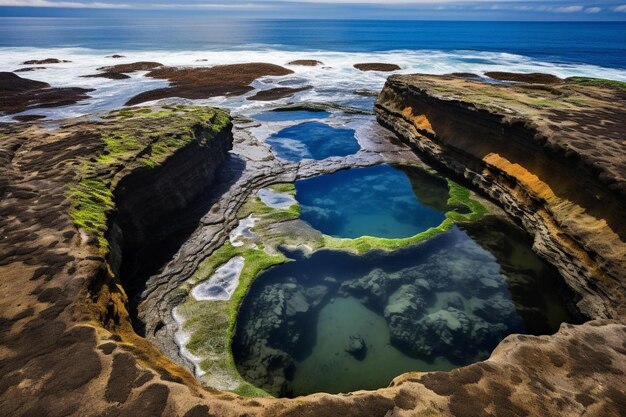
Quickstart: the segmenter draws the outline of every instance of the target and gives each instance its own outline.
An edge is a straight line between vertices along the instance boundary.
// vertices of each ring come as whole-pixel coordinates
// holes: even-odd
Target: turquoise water
[[[266,112],[255,114],[250,117],[260,121],[271,122],[293,121],[317,119],[323,119],[329,117],[331,113],[324,111],[270,111]]]
[[[312,159],[321,160],[333,156],[345,156],[356,153],[360,148],[355,136],[354,130],[341,128],[332,127],[326,124],[317,122],[308,122],[286,128],[271,136],[267,141],[279,157],[291,161],[299,161],[303,159]]]
[[[351,238],[366,236],[389,238],[401,238],[413,236],[428,229],[439,225],[445,218],[444,213],[447,207],[448,191],[447,183],[418,169],[403,168],[404,170],[388,165],[381,165],[372,167],[356,168],[302,180],[296,182],[296,197],[301,206],[301,218],[325,234],[336,237]]]
[[[233,346],[234,357],[241,375],[250,382],[276,395],[296,396],[319,392],[335,393],[386,387],[395,376],[411,371],[448,370],[487,358],[493,349],[503,338],[512,333],[549,334],[555,332],[562,322],[575,322],[565,305],[560,278],[553,269],[530,251],[531,243],[519,228],[494,218],[490,218],[473,225],[470,231],[455,228],[422,244],[389,253],[373,252],[360,257],[337,251],[319,251],[308,257],[296,252],[286,252],[294,261],[274,267],[258,276],[241,306]],[[363,342],[360,352],[349,351],[352,338]]]

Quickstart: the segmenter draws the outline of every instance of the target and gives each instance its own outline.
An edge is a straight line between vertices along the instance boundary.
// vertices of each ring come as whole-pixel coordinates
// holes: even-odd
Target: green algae
[[[249,384],[241,378],[236,368],[232,354],[231,345],[239,306],[247,293],[254,278],[263,271],[271,267],[287,261],[286,257],[279,253],[271,255],[258,248],[235,247],[228,243],[218,249],[202,263],[186,287],[188,292],[195,285],[210,277],[217,269],[235,256],[243,256],[244,266],[239,277],[239,285],[229,300],[199,301],[190,296],[176,309],[185,319],[183,330],[190,332],[191,336],[185,347],[193,354],[203,358],[199,366],[207,375],[204,379],[205,383],[214,386],[221,384],[220,388],[229,389],[242,395],[255,396],[265,396],[269,394]]]
[[[76,225],[94,236],[98,239],[100,250],[104,252],[108,251],[108,243],[104,236],[107,229],[107,216],[114,208],[113,195],[107,184],[97,179],[83,179],[75,186],[71,188],[68,194],[71,200],[70,212],[70,216]]]
[[[566,83],[573,84],[588,86],[616,89],[626,90],[626,82],[598,78],[586,77],[570,77],[565,79]]]
[[[69,188],[67,194],[70,201],[70,216],[76,225],[97,239],[101,254],[108,253],[108,244],[106,240],[107,224],[107,217],[115,208],[113,194],[117,181],[137,169],[149,169],[158,167],[173,154],[201,136],[206,140],[210,140],[227,127],[230,122],[228,113],[211,107],[191,106],[174,106],[155,109],[144,107],[112,111],[103,117],[104,122],[97,125],[97,132],[103,144],[102,151],[97,155],[82,160],[77,179]]]

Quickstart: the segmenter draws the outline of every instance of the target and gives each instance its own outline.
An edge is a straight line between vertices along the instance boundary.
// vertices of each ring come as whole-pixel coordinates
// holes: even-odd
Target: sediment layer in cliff
[[[375,112],[380,123],[388,127],[426,159],[464,179],[497,202],[534,236],[534,250],[555,265],[579,298],[578,309],[589,317],[622,318],[626,312],[624,289],[626,282],[626,229],[622,219],[626,203],[626,147],[620,130],[626,117],[626,89],[618,83],[576,78],[545,84],[488,83],[478,79],[417,74],[391,76],[376,103]]]

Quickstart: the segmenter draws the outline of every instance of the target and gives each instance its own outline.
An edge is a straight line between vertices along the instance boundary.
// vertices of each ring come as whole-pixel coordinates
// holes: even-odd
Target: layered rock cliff
[[[328,415],[382,417],[449,416],[620,416],[626,405],[626,397],[620,388],[626,368],[625,325],[600,319],[578,326],[565,325],[553,336],[511,336],[504,340],[487,360],[450,372],[406,374],[395,379],[389,388],[338,395],[318,394],[299,399],[247,398],[202,388],[187,369],[178,366],[132,329],[126,295],[116,271],[122,254],[151,238],[150,228],[167,226],[167,214],[187,205],[207,187],[214,188],[211,178],[230,145],[230,124],[224,113],[208,108],[129,109],[111,114],[103,121],[71,121],[52,131],[31,125],[0,125],[0,288],[4,296],[0,298],[0,416],[181,416],[185,417],[284,416],[323,416]],[[194,253],[209,250],[236,221],[238,195],[271,181],[286,180],[361,163],[383,162],[387,139],[372,144],[365,158],[314,165],[279,167],[270,163],[271,157],[255,138],[241,134],[238,147],[248,150],[249,160],[228,159],[233,178],[221,186],[236,183],[234,195],[213,207],[191,238],[188,251],[180,251],[175,262],[161,274],[162,286],[175,288],[183,268],[194,269]],[[233,166],[237,165],[264,166],[265,172],[255,174]],[[396,148],[388,154],[412,156],[407,150]],[[145,312],[160,312],[157,306]]]
[[[496,83],[452,76],[408,75],[390,77],[376,103],[375,112],[380,123],[390,128],[422,157],[457,176],[494,200],[534,236],[534,250],[555,265],[578,297],[577,306],[584,315],[596,318],[623,318],[626,308],[624,287],[626,283],[626,232],[623,215],[626,204],[626,144],[620,129],[626,119],[626,90],[618,83],[572,79],[549,84]]]

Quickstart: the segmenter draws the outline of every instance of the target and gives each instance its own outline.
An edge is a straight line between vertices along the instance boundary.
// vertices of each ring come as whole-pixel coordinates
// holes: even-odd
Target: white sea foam
[[[192,289],[191,294],[196,300],[201,301],[229,300],[237,287],[239,282],[239,277],[245,264],[245,259],[239,255],[231,259],[223,265],[219,267],[209,279],[197,285]]]
[[[47,69],[19,74],[24,77],[45,81],[54,86],[64,87],[73,86],[97,89],[90,94],[93,98],[73,105],[57,108],[31,110],[27,113],[45,114],[50,118],[62,118],[117,108],[138,93],[167,85],[165,81],[146,78],[137,72],[128,80],[110,80],[99,78],[81,78],[81,76],[97,73],[97,67],[140,61],[157,61],[166,65],[185,66],[206,66],[250,62],[266,62],[288,66],[295,74],[280,78],[268,77],[253,82],[256,88],[265,89],[274,87],[278,84],[294,86],[312,85],[312,89],[299,93],[293,98],[278,101],[317,101],[345,103],[355,100],[354,90],[379,90],[390,73],[374,72],[362,72],[352,67],[356,62],[385,62],[399,64],[402,68],[399,73],[427,73],[440,74],[452,72],[464,72],[483,73],[487,71],[546,72],[562,77],[573,76],[591,76],[626,81],[626,70],[607,68],[584,64],[550,63],[515,54],[490,52],[464,51],[445,52],[432,50],[375,52],[369,53],[318,51],[295,52],[267,49],[263,50],[233,51],[114,51],[127,57],[119,59],[105,58],[113,51],[105,51],[75,48],[0,48],[0,71],[12,71],[21,67],[22,61],[52,57],[73,61],[68,63],[46,65]],[[233,109],[238,113],[246,115],[261,111],[276,104],[244,100],[245,96],[193,101],[199,104],[219,105]],[[285,64],[295,59],[317,59],[325,63],[322,67],[289,66]],[[1,121],[10,121],[11,117],[1,117]]]

